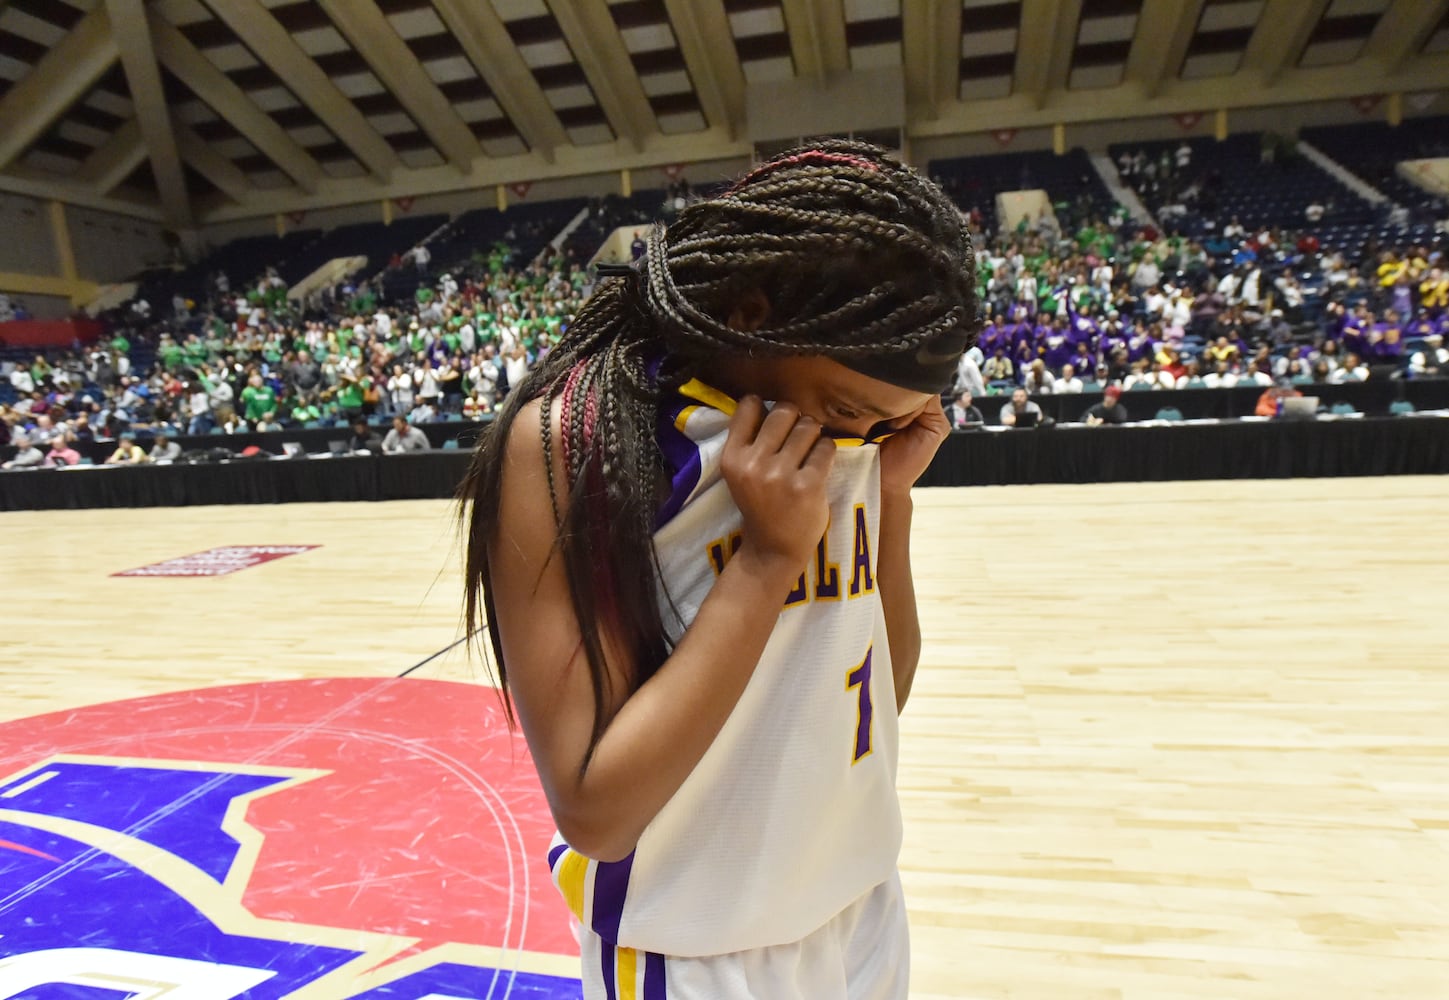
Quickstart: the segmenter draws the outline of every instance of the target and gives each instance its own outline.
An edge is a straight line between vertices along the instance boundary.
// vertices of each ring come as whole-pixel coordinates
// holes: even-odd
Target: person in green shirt
[[[296,423],[301,425],[321,419],[322,414],[320,409],[313,405],[303,404],[295,407],[291,412],[291,419]]]
[[[194,333],[187,338],[182,348],[185,362],[189,367],[198,368],[205,364],[210,359],[210,353],[206,344]]]
[[[244,419],[252,425],[261,420],[264,415],[276,409],[276,395],[274,390],[265,383],[260,373],[254,373],[250,376],[248,386],[242,390],[241,397]]]
[[[339,412],[350,420],[361,414],[363,409],[365,390],[373,384],[371,378],[367,376],[358,377],[349,373],[340,376],[336,397],[336,404]]]
[[[163,334],[157,349],[157,353],[165,370],[174,372],[182,363],[185,353],[182,347],[168,334]]]
[[[131,346],[130,342],[123,333],[117,333],[111,342],[111,346],[117,353],[124,354],[128,354]]]

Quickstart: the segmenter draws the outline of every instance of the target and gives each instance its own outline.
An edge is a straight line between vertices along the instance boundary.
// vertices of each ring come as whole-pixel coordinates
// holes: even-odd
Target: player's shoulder
[[[559,511],[565,509],[568,493],[568,479],[562,444],[562,400],[538,397],[522,405],[514,415],[503,441],[498,446],[502,448],[501,492],[507,506],[553,525],[553,504],[550,498],[550,480]],[[547,430],[543,425],[544,406],[550,406]]]

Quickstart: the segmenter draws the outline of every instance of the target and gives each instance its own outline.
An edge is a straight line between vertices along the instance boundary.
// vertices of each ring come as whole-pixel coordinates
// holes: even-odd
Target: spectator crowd
[[[1331,383],[1434,376],[1449,372],[1449,268],[1442,234],[1430,243],[1388,245],[1370,237],[1356,253],[1323,252],[1312,229],[1247,231],[1235,218],[1188,237],[1180,229],[1133,223],[1120,208],[1100,218],[1089,199],[1078,198],[998,235],[983,232],[979,209],[963,209],[974,232],[983,315],[980,342],[961,363],[948,414],[960,428],[981,422],[983,396],[1004,397],[984,410],[1005,425],[1028,426],[1041,417],[1033,396],[1106,392],[1102,402],[1084,410],[1082,422],[1109,424],[1124,420],[1121,391]],[[225,274],[213,275],[206,301],[133,302],[106,342],[8,363],[0,393],[0,441],[11,467],[76,464],[76,442],[116,441],[109,463],[175,459],[177,436],[352,426],[354,442],[374,439],[372,428],[395,424],[376,445],[393,452],[427,446],[418,424],[485,418],[556,341],[593,285],[587,269],[555,250],[524,262],[503,242],[474,253],[470,262],[423,281],[408,300],[383,300],[381,277],[305,303],[294,302],[271,268],[236,291]],[[1187,168],[1192,151],[1186,146],[1155,161],[1119,163],[1124,177],[1160,184]],[[428,276],[430,259],[414,252],[393,264]],[[156,440],[149,453],[136,444],[136,431]],[[671,190],[675,210],[690,192]]]
[[[449,419],[479,420],[493,411],[501,398],[554,343],[590,288],[584,269],[559,256],[516,264],[509,246],[499,244],[461,268],[420,285],[412,299],[388,302],[380,300],[381,281],[343,288],[327,301],[302,305],[288,300],[286,287],[271,269],[243,292],[233,293],[226,275],[214,275],[209,302],[173,301],[168,315],[158,317],[150,303],[138,299],[110,340],[84,349],[39,354],[6,372],[10,401],[0,406],[0,445],[42,447],[64,434],[72,440],[133,440],[137,430],[166,437],[290,430],[403,421],[398,450],[415,450],[428,440],[414,426]],[[115,461],[154,461],[156,452],[118,451]],[[32,465],[30,454],[24,449],[12,461]],[[417,266],[415,254],[404,266]]]

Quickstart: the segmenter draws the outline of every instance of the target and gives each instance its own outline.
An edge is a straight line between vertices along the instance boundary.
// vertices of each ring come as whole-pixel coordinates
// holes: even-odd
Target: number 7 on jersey
[[[873,706],[871,688],[872,662],[873,646],[868,648],[863,661],[858,665],[847,672],[845,688],[846,692],[858,687],[857,719],[852,764],[869,755],[872,751],[872,734]]]

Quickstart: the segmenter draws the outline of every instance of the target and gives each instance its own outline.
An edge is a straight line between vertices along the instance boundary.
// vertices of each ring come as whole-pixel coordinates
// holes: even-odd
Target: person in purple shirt
[[[1393,309],[1400,316],[1408,316],[1412,315],[1414,307],[1413,283],[1407,274],[1403,274],[1393,287],[1391,298]]]
[[[1126,336],[1123,324],[1115,310],[1109,312],[1106,318],[1099,325],[1098,340],[1096,346],[1098,354],[1103,357],[1107,357],[1115,350],[1119,348],[1126,349]]]
[[[1133,330],[1127,341],[1128,356],[1130,361],[1150,360],[1155,352],[1153,341],[1149,333],[1145,328],[1142,320],[1138,319],[1134,323]]]
[[[1384,321],[1375,323],[1367,333],[1364,355],[1369,361],[1375,363],[1395,363],[1403,357],[1403,331],[1399,319],[1399,313],[1393,309],[1386,311]]]
[[[1002,343],[1005,332],[1005,324],[1002,316],[998,313],[983,329],[978,341],[978,345],[986,356],[990,356],[995,353],[995,348]]]
[[[1087,340],[1078,340],[1075,346],[1075,350],[1070,361],[1077,372],[1081,373],[1083,378],[1090,378],[1095,371],[1098,363],[1098,357]]]
[[[1018,384],[1024,376],[1025,369],[1038,358],[1038,352],[1032,337],[1028,335],[1021,338],[1017,343],[1011,356],[1015,365]]]
[[[1073,351],[1066,319],[1059,316],[1049,328],[1045,329],[1041,343],[1043,360],[1048,368],[1055,372],[1059,371],[1063,365],[1071,362]]]
[[[1337,337],[1343,350],[1361,353],[1366,349],[1367,343],[1366,332],[1375,324],[1375,316],[1361,303],[1355,311],[1345,315]]]
[[[1425,315],[1420,315],[1411,322],[1405,325],[1404,332],[1406,339],[1422,339],[1440,332],[1436,327],[1436,321]]]

